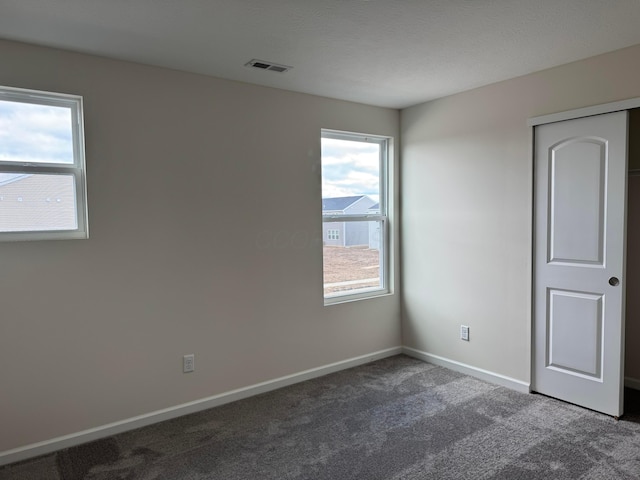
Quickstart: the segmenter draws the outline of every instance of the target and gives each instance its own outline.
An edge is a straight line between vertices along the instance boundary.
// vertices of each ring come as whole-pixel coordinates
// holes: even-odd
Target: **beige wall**
[[[640,96],[640,45],[448,97],[404,110],[401,117],[402,143],[402,182],[403,228],[402,235],[403,271],[403,339],[406,346],[526,382],[530,382],[532,172],[531,133],[525,122],[530,117]],[[471,342],[459,341],[459,324],[470,325]]]
[[[61,51],[0,41],[0,85],[84,95],[90,240],[0,243],[0,452],[184,403],[274,378],[400,345],[400,308],[398,294],[372,300],[324,307],[322,298],[321,203],[319,168],[320,128],[398,136],[399,112]],[[196,353],[196,373],[183,375],[182,354]]]

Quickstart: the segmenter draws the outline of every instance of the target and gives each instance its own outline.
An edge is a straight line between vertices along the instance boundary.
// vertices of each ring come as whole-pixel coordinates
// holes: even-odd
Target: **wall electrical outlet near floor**
[[[184,355],[183,358],[183,373],[189,373],[194,371],[195,369],[195,356],[194,354],[190,354],[188,355]]]
[[[465,341],[469,341],[469,327],[464,325],[461,325],[460,328],[460,339]]]

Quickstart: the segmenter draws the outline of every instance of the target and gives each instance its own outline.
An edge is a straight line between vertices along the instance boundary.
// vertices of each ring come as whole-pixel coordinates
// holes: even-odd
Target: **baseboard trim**
[[[630,377],[625,377],[624,382],[625,387],[627,387],[636,390],[640,390],[640,380]]]
[[[521,392],[526,393],[530,393],[530,384],[519,380],[496,373],[432,354],[408,347],[403,347],[402,350],[404,354],[418,359],[462,373],[496,384]]]
[[[267,392],[315,378],[375,361],[381,359],[403,353],[403,348],[399,346],[379,351],[274,379],[191,402],[160,410],[75,433],[5,451],[0,453],[0,466],[51,453],[60,450],[149,425],[211,408]]]

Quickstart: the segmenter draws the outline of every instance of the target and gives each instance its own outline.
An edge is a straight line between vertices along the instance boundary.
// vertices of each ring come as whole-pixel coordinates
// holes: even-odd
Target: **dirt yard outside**
[[[368,287],[375,287],[380,285],[379,278],[379,251],[365,246],[359,247],[346,247],[324,246],[324,294],[346,291]]]

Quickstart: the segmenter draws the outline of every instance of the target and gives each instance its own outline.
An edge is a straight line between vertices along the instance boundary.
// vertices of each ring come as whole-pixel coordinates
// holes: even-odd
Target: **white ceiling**
[[[0,0],[0,38],[17,40],[302,92],[399,109],[446,95],[640,43],[640,0]],[[283,74],[244,67],[245,63],[255,58],[295,67]]]

